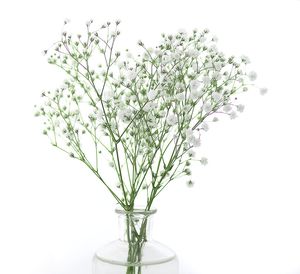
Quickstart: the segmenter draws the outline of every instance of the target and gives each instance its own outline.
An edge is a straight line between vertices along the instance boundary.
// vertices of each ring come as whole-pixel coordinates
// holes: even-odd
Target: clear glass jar
[[[178,274],[178,262],[176,254],[167,247],[151,239],[151,219],[156,210],[150,210],[146,211],[137,209],[129,212],[117,208],[116,212],[119,216],[119,230],[120,232],[119,239],[108,244],[96,252],[93,261],[94,274]]]

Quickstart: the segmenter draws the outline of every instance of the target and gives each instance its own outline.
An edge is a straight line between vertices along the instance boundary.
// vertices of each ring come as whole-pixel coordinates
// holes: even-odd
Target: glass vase
[[[178,274],[178,262],[176,254],[167,247],[160,243],[152,240],[151,235],[152,216],[156,213],[156,210],[134,210],[129,212],[119,209],[116,210],[119,220],[119,239],[108,244],[96,252],[93,261],[93,268],[94,274]]]

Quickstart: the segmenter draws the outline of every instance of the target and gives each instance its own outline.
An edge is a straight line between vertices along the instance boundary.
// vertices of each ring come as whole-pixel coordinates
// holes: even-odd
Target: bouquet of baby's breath
[[[67,78],[62,86],[53,92],[42,92],[45,103],[36,109],[36,116],[42,116],[44,123],[43,133],[49,137],[53,146],[65,152],[71,157],[79,160],[95,174],[124,210],[129,211],[134,209],[138,199],[144,199],[145,209],[149,211],[155,199],[169,183],[180,177],[191,175],[190,166],[193,160],[205,165],[208,160],[204,157],[195,158],[195,149],[201,145],[201,133],[208,130],[209,123],[218,121],[218,116],[222,114],[232,119],[237,118],[237,113],[243,111],[244,106],[236,103],[237,95],[248,90],[249,82],[255,80],[256,72],[246,72],[245,68],[249,61],[247,57],[226,56],[216,48],[217,39],[206,29],[202,31],[195,30],[189,34],[183,31],[170,35],[163,34],[161,43],[154,48],[148,48],[142,41],[137,42],[143,53],[134,56],[127,49],[123,54],[115,50],[115,45],[120,32],[118,28],[121,22],[107,23],[97,29],[92,27],[94,22],[90,21],[86,23],[86,34],[73,36],[67,32],[63,32],[59,41],[45,53],[49,63],[58,67],[66,73]],[[114,171],[115,177],[104,178],[109,165]],[[193,181],[189,179],[187,185],[192,185]],[[261,93],[265,93],[267,89],[261,89]]]

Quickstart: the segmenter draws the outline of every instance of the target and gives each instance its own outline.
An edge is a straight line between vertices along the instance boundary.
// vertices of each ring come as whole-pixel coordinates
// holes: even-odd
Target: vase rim
[[[146,216],[155,214],[157,211],[157,209],[151,209],[147,210],[141,207],[137,207],[132,210],[128,210],[128,211],[122,208],[116,208],[115,211],[117,214],[126,215],[142,215]]]

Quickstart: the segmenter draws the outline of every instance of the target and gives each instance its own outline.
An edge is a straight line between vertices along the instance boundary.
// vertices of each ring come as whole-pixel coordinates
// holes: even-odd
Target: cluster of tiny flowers
[[[44,92],[45,104],[37,109],[36,115],[44,117],[45,127],[43,131],[51,140],[52,144],[67,152],[72,157],[83,161],[97,173],[101,167],[100,155],[106,158],[110,157],[111,165],[116,171],[118,188],[123,191],[123,200],[130,196],[131,192],[142,189],[158,191],[170,182],[179,177],[191,174],[190,166],[192,161],[197,160],[195,151],[201,144],[202,135],[210,129],[210,123],[218,121],[221,114],[234,120],[244,109],[244,105],[237,103],[239,94],[246,92],[258,76],[254,71],[247,71],[246,66],[251,62],[247,56],[227,56],[217,48],[217,38],[206,29],[202,31],[195,30],[190,33],[182,30],[170,35],[162,34],[161,43],[155,47],[148,47],[141,41],[137,42],[143,53],[136,55],[126,50],[123,54],[114,49],[115,42],[120,33],[118,20],[114,23],[107,22],[99,29],[92,31],[93,20],[86,23],[87,35],[72,35],[65,32],[50,54],[47,49],[48,62],[64,70],[69,75],[63,86],[54,92]],[[94,166],[85,152],[83,142],[90,142],[96,149],[96,157]],[[133,171],[124,179],[124,171],[126,164],[128,169]],[[200,164],[205,165],[209,162],[205,157],[199,158]],[[262,88],[259,93],[265,94],[268,89]],[[187,185],[192,186],[194,181],[189,180]],[[121,186],[127,182],[127,186]]]

